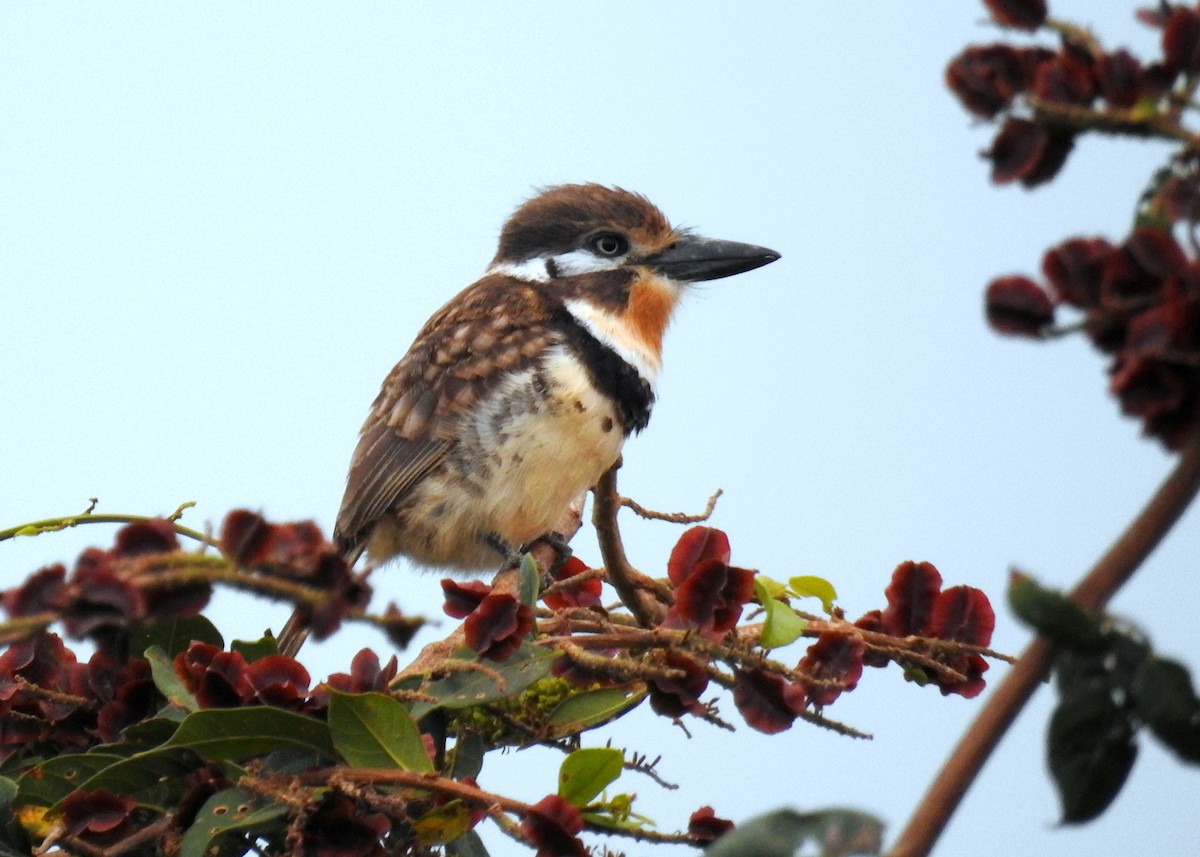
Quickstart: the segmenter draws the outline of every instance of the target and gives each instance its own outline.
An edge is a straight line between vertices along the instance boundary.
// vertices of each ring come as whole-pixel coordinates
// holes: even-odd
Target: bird
[[[484,276],[454,297],[431,317],[385,381],[362,428],[334,529],[334,543],[349,558],[364,550],[375,564],[402,555],[420,565],[470,573],[492,568],[549,531],[576,496],[593,485],[616,460],[627,437],[647,427],[662,361],[662,339],[677,303],[689,284],[738,274],[777,260],[779,253],[754,245],[706,239],[673,228],[661,211],[641,195],[596,184],[568,184],[547,189],[518,208],[501,230],[498,250]]]
[[[674,226],[645,196],[616,187],[590,183],[551,186],[521,204],[501,228],[497,252],[483,275],[436,311],[386,378],[361,429],[333,534],[333,543],[351,565],[364,553],[374,566],[403,555],[415,566],[471,576],[515,560],[528,545],[549,535],[569,505],[617,461],[626,439],[646,428],[656,396],[664,334],[681,297],[692,284],[747,272],[780,259],[780,253],[757,245],[707,238]]]

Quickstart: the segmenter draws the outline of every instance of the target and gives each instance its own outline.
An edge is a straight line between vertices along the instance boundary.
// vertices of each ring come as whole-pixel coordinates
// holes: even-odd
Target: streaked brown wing
[[[369,537],[373,524],[398,504],[426,474],[442,460],[453,444],[447,440],[406,440],[387,424],[374,422],[365,428],[353,458],[334,534],[335,543],[348,557],[356,554]]]
[[[426,324],[403,359],[388,376],[366,422],[352,460],[345,493],[335,529],[335,541],[350,556],[369,539],[374,523],[400,505],[413,489],[453,449],[459,420],[509,371],[519,371],[541,354],[555,336],[541,320],[545,317],[543,292],[530,285],[495,276],[481,279],[443,307]]]

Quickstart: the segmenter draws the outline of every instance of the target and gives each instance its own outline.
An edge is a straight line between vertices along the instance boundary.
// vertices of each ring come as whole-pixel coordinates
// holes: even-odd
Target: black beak
[[[718,279],[746,272],[768,264],[779,259],[781,254],[764,247],[737,242],[711,239],[695,236],[684,236],[673,246],[645,259],[643,263],[669,278],[681,282],[694,282]]]

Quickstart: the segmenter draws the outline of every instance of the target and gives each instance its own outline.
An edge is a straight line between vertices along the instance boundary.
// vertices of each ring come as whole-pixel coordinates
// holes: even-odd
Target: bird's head
[[[547,280],[619,269],[642,268],[646,274],[668,280],[677,287],[693,282],[722,278],[758,268],[780,258],[777,252],[754,245],[706,238],[673,228],[662,212],[642,195],[597,184],[568,184],[547,189],[518,208],[504,226],[491,270],[533,280]]]

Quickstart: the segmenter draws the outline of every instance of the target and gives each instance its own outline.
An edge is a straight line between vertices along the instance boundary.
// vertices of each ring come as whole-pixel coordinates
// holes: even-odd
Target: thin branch
[[[609,580],[623,602],[633,614],[641,626],[649,628],[659,625],[666,613],[666,604],[670,603],[670,594],[663,586],[636,569],[630,564],[621,541],[616,519],[621,500],[616,485],[616,473],[620,466],[620,460],[602,476],[594,490],[593,523]]]
[[[683,524],[704,522],[711,518],[716,506],[718,498],[723,495],[723,489],[717,489],[709,498],[703,512],[698,514],[689,514],[680,512],[669,513],[652,510],[641,505],[631,498],[623,496],[619,498],[620,505],[628,508],[644,519],[665,521],[671,523]]]
[[[33,536],[75,527],[82,524],[125,524],[149,521],[159,519],[151,516],[126,514],[93,514],[97,500],[93,497],[88,509],[78,515],[49,518],[18,525],[0,530],[0,541],[8,540],[20,536]],[[171,515],[165,517],[172,525],[176,533],[192,539],[207,546],[218,547],[217,543],[206,534],[177,523],[185,510],[195,505],[193,500],[180,505]]]
[[[1036,638],[994,691],[941,770],[890,852],[888,857],[918,857],[928,854],[975,777],[1034,691],[1048,676],[1058,650],[1045,639]],[[1176,466],[1138,516],[1068,596],[1086,610],[1100,612],[1170,530],[1200,490],[1200,432],[1195,433],[1183,450]]]

